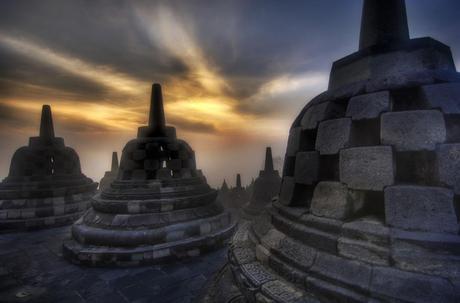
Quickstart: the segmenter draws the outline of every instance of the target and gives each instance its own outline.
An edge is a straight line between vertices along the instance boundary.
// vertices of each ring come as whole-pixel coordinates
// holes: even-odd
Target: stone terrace
[[[177,303],[193,302],[201,294],[201,289],[211,276],[225,264],[226,249],[221,249],[202,256],[165,265],[150,266],[129,268],[93,268],[81,267],[71,264],[63,259],[61,246],[62,240],[70,235],[69,227],[63,227],[29,233],[0,234],[0,302],[64,302],[68,303],[79,302],[141,303],[148,302]]]

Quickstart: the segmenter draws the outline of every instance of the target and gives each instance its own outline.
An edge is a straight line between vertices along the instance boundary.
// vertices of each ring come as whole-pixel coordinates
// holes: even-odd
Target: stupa
[[[196,256],[227,243],[235,228],[234,218],[216,201],[217,192],[209,187],[202,172],[196,168],[195,153],[185,141],[176,138],[175,127],[166,126],[161,87],[158,83],[152,85],[149,125],[139,128],[137,138],[128,142],[123,150],[117,178],[105,189],[93,197],[91,209],[72,226],[72,238],[63,245],[64,256],[74,263],[99,266],[118,266],[150,264],[188,257]]]
[[[0,185],[0,232],[46,228],[70,224],[77,220],[89,206],[89,200],[97,188],[97,184],[82,174],[78,155],[72,148],[65,146],[63,138],[55,137],[51,109],[49,105],[43,105],[42,110],[39,136],[29,138],[29,145],[19,148],[12,157],[9,174]]]
[[[328,90],[309,102],[292,124],[285,159],[280,195],[269,216],[263,216],[251,225],[245,225],[235,234],[229,257],[232,272],[243,298],[249,302],[460,302],[460,238],[459,234],[460,160],[460,76],[456,71],[449,47],[431,38],[410,39],[404,0],[364,0],[359,51],[333,63]]]
[[[249,197],[248,198],[247,190],[242,185],[241,179],[241,175],[238,173],[236,176],[236,181],[235,186],[230,189],[229,194],[229,202],[228,208],[231,208],[236,210],[239,212],[242,208],[248,201]]]
[[[110,171],[106,171],[103,178],[100,181],[99,186],[99,190],[103,190],[110,186],[110,183],[116,179],[118,172],[119,163],[118,162],[118,156],[117,152],[113,152],[112,154],[111,169]]]
[[[281,181],[278,171],[274,170],[273,163],[272,152],[270,147],[266,148],[265,158],[264,169],[260,171],[259,176],[254,182],[253,187],[252,194],[249,202],[243,209],[243,216],[249,219],[260,214],[264,210],[267,205],[269,205],[273,198],[278,195],[280,187]]]

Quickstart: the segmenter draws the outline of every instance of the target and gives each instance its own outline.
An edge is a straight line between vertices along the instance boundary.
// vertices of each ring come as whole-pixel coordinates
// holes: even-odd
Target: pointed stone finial
[[[112,155],[111,172],[115,172],[118,171],[119,164],[118,161],[118,157],[117,152],[113,152]]]
[[[228,186],[225,179],[224,179],[223,183],[221,187],[221,191],[227,191],[228,190]]]
[[[265,172],[273,171],[273,161],[271,147],[267,147],[266,150],[265,162],[265,166],[264,168]]]
[[[360,50],[362,50],[375,45],[384,45],[394,43],[398,43],[406,41],[410,39],[407,18],[405,0],[364,0],[364,3],[362,15],[360,41]]]
[[[54,129],[52,117],[51,108],[49,105],[43,105],[42,109],[41,120],[40,128],[40,132],[39,136],[42,138],[53,138],[55,137],[54,133]]]
[[[163,99],[161,85],[157,83],[152,84],[151,100],[149,118],[149,126],[153,131],[154,134],[159,135],[164,135],[166,126],[165,125],[165,117],[163,103]]]
[[[236,186],[237,188],[241,188],[242,187],[241,182],[241,178],[240,174],[237,174],[236,182]]]

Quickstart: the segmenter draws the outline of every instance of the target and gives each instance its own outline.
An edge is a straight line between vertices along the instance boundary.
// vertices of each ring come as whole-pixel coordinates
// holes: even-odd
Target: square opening
[[[380,145],[380,119],[367,119],[369,120],[352,121],[351,138],[351,146],[357,147],[362,146],[373,146]]]
[[[339,154],[336,154],[332,155],[322,155],[320,156],[320,160],[319,179],[322,181],[339,181]]]
[[[433,186],[437,185],[436,153],[432,151],[418,151],[414,152],[395,152],[396,174],[396,182],[404,184],[429,185]]]
[[[452,114],[448,115],[444,115],[445,122],[446,126],[447,136],[447,140],[445,140],[449,143],[456,143],[460,142],[460,115],[458,114]]]
[[[315,185],[307,185],[296,183],[294,186],[294,190],[290,206],[310,207]]]
[[[292,177],[294,176],[295,166],[295,161],[296,157],[294,156],[290,156],[292,157],[286,157],[284,163],[283,172],[283,176],[288,176]]]
[[[427,109],[429,108],[423,98],[420,91],[419,87],[414,87],[410,88],[406,88],[391,91],[391,95],[393,103],[393,111],[403,111],[414,110]]]
[[[313,129],[315,130],[304,130],[301,132],[300,143],[300,151],[313,151],[315,150],[315,146],[317,134],[317,129]]]

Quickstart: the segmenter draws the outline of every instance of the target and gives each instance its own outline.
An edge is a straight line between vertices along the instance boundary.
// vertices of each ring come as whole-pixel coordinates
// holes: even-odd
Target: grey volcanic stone
[[[290,205],[292,201],[293,195],[294,194],[295,182],[293,177],[284,177],[281,185],[280,194],[280,202],[285,205]]]
[[[405,300],[411,302],[447,302],[458,302],[459,298],[459,294],[454,292],[454,288],[447,280],[420,274],[411,273],[385,267],[374,267],[372,274],[371,291],[381,296],[387,300],[394,301]]]
[[[383,91],[381,92],[373,93],[369,94],[361,95],[351,98],[348,105],[346,115],[354,120],[373,119],[379,117],[382,112],[386,112],[391,110],[391,97],[389,91]]]
[[[316,143],[316,148],[320,153],[322,155],[329,155],[336,154],[343,148],[348,147],[351,135],[351,119],[347,118],[341,118],[332,120],[324,121],[320,123],[318,129],[318,133]]]
[[[316,104],[311,106],[305,113],[301,121],[301,123],[302,129],[306,129],[308,130],[317,128],[318,124],[318,123],[327,118],[327,114],[330,103],[328,102],[323,102],[325,103]]]
[[[315,188],[311,206],[311,210],[314,215],[318,216],[344,220],[354,213],[358,209],[362,207],[362,195],[348,190],[347,186],[339,182],[320,182]]]
[[[457,195],[460,194],[460,144],[440,144],[436,152],[437,158],[437,163],[439,175],[439,180],[444,184],[452,188]]]
[[[437,84],[422,86],[421,91],[422,96],[429,107],[434,108],[439,108],[446,114],[456,114],[460,113],[460,102],[459,98],[460,94],[460,83],[443,83],[441,84]]]
[[[373,147],[362,147],[346,149],[340,152],[340,181],[348,185],[349,188],[367,190],[381,190],[386,186],[393,184],[395,174],[394,169],[392,148],[388,146],[375,146]]]
[[[436,110],[419,110],[415,111],[410,111],[386,113],[381,116],[381,138],[382,144],[391,145],[398,151],[434,150],[437,143],[443,143],[446,139],[446,131],[445,122],[442,113]]]
[[[385,217],[388,225],[399,228],[413,230],[420,230],[434,232],[443,232],[458,233],[458,225],[453,202],[453,191],[443,188],[416,186],[392,186],[385,189]]]
[[[301,136],[302,130],[300,127],[296,127],[291,129],[287,146],[286,156],[295,156],[295,155],[300,149]]]
[[[295,163],[295,168],[294,175],[296,183],[307,184],[313,184],[318,181],[319,165],[319,154],[316,150],[311,152],[301,152],[297,153]]]

